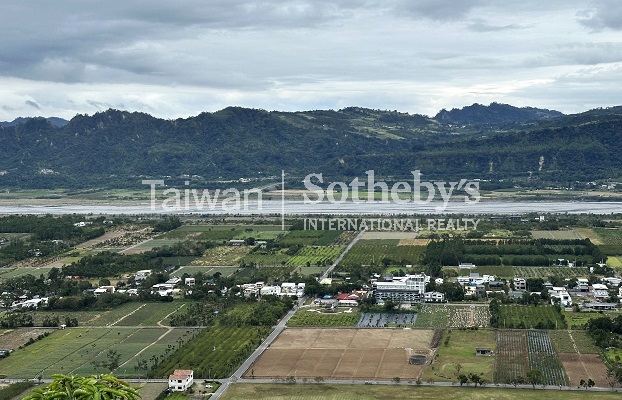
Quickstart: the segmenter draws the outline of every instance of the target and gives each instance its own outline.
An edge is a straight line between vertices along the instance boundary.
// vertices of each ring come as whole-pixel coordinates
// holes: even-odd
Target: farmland
[[[424,372],[422,379],[425,381],[430,380],[447,382],[452,381],[456,381],[459,374],[482,373],[482,377],[488,382],[492,382],[494,365],[494,357],[484,357],[476,356],[476,348],[490,348],[493,352],[495,349],[495,339],[494,332],[490,330],[450,330],[445,333],[444,338],[437,350],[437,355],[432,363]],[[460,371],[455,368],[459,363]]]
[[[297,385],[236,383],[231,386],[222,398],[224,400],[273,400],[277,399],[300,400],[348,400],[352,399],[371,400],[411,400],[432,399],[455,400],[497,400],[501,399],[528,400],[543,398],[550,400],[584,400],[587,394],[583,391],[540,391],[487,387],[475,389],[471,388],[418,386],[388,385],[360,385],[326,384]],[[598,400],[603,399],[619,399],[620,393],[604,392],[589,392],[589,398]]]
[[[295,230],[289,232],[281,241],[288,246],[296,245],[299,246],[329,246],[335,244],[341,237],[343,232],[334,230]]]
[[[528,370],[526,340],[526,335],[525,331],[509,330],[496,330],[496,345],[497,349],[495,357],[494,382],[501,383],[508,383],[520,377],[526,378]]]
[[[562,278],[584,277],[588,275],[588,268],[578,267],[514,267],[514,271],[515,275],[525,278],[540,278],[547,280],[551,276],[558,276]]]
[[[241,261],[245,265],[268,266],[277,266],[285,264],[289,260],[291,256],[286,254],[286,249],[276,250],[254,249],[243,257]]]
[[[569,353],[592,354],[600,354],[599,348],[594,345],[593,340],[585,331],[576,331],[558,330],[556,331],[549,331],[549,334],[558,353]]]
[[[7,358],[0,360],[0,373],[12,378],[31,378],[40,374],[45,378],[55,373],[68,373],[91,374],[99,372],[92,363],[93,360],[103,360],[106,356],[107,349],[120,349],[121,358],[120,362],[124,363],[168,331],[166,328],[75,328],[64,330],[57,330],[44,339],[36,342],[22,349],[17,350]],[[164,356],[163,352],[157,356]],[[116,372],[122,375],[121,371]]]
[[[345,265],[367,265],[374,264],[379,265],[384,263],[388,265],[407,265],[418,264],[426,250],[426,246],[399,246],[399,240],[362,240],[355,244],[341,262]]]
[[[560,361],[555,351],[550,337],[546,331],[537,331],[529,330],[527,333],[527,345],[529,365],[530,370],[538,370],[542,372],[542,384],[555,385],[567,385],[568,383],[566,376]]]
[[[287,325],[292,327],[297,326],[301,327],[308,326],[313,326],[336,327],[340,326],[349,327],[356,326],[360,318],[360,312],[356,311],[346,312],[340,311],[332,313],[323,312],[324,308],[302,308],[288,321]]]
[[[204,329],[194,340],[187,343],[167,359],[159,364],[152,376],[163,377],[167,376],[180,365],[192,365],[196,376],[205,377],[224,378],[229,376],[256,348],[270,331],[269,327],[242,326],[238,327],[217,326]]]
[[[403,327],[414,326],[417,317],[417,313],[362,313],[356,327],[363,328],[388,327]]]
[[[289,376],[311,379],[319,376],[325,379],[391,379],[395,377],[415,380],[424,367],[423,365],[413,365],[408,363],[409,355],[414,354],[429,356],[433,331],[412,329],[300,329],[288,328],[282,332],[273,344],[261,356],[250,371],[247,371],[245,376],[276,378],[285,378]]]
[[[217,247],[209,249],[205,252],[203,256],[193,261],[191,264],[201,266],[231,266],[238,265],[243,258],[252,248],[248,246],[217,246]]]
[[[515,305],[502,305],[500,308],[500,313],[498,321],[499,328],[507,328],[511,329],[516,328],[534,328],[561,329],[565,328],[565,323],[562,319],[562,315],[552,306],[535,306],[531,305],[527,306]]]
[[[304,266],[309,265],[311,266],[331,264],[341,253],[345,247],[339,246],[314,246],[310,247],[308,246],[302,248],[291,258],[286,263],[287,265],[296,266]]]
[[[176,277],[180,277],[184,274],[195,275],[193,274],[201,273],[206,276],[210,276],[219,273],[224,277],[230,277],[238,271],[239,267],[231,266],[221,266],[217,267],[211,266],[206,266],[189,265],[185,266],[182,266],[170,274],[171,276]]]
[[[447,327],[448,322],[449,312],[446,305],[422,304],[419,309],[415,323],[415,327],[438,328],[443,328]]]
[[[573,230],[559,230],[555,231],[531,231],[532,239],[547,239],[568,240],[573,240],[581,238],[579,234]]]

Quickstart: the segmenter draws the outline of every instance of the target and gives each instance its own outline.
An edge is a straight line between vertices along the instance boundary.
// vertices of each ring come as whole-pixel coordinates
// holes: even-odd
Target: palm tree
[[[53,375],[54,380],[48,387],[33,390],[33,393],[23,398],[22,400],[49,400],[53,399],[66,400],[108,399],[123,400],[134,400],[142,398],[138,391],[141,387],[132,387],[127,383],[111,375],[94,375],[89,377],[75,376],[71,376],[60,374]]]

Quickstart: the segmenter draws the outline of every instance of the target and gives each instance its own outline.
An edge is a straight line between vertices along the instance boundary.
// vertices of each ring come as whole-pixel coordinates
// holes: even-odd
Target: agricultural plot
[[[382,265],[380,264],[397,265],[418,264],[426,250],[426,246],[399,246],[399,240],[361,240],[354,245],[343,259],[341,264],[348,265]]]
[[[452,305],[447,307],[449,312],[448,323],[448,327],[453,328],[461,328],[476,327],[480,328],[489,327],[491,314],[487,305],[482,306],[478,305],[462,306],[456,306]]]
[[[598,235],[593,229],[587,228],[580,228],[578,227],[574,229],[583,239],[588,238],[589,238],[592,243],[596,245],[600,245],[603,244],[603,243]]]
[[[499,383],[509,383],[519,377],[526,378],[529,368],[527,355],[526,336],[526,331],[512,330],[496,330],[496,349],[494,375],[494,382]]]
[[[185,307],[186,303],[174,302],[164,302],[160,303],[145,303],[133,311],[125,317],[117,321],[113,326],[162,326],[164,321],[168,316]]]
[[[181,365],[192,365],[195,372],[196,377],[226,378],[248,357],[269,333],[271,329],[266,327],[243,326],[237,327],[216,326],[202,330],[198,336],[184,345],[164,361],[160,363],[154,373],[154,377],[166,377]]]
[[[415,322],[415,327],[428,328],[443,328],[447,327],[449,315],[448,305],[423,304],[420,307],[417,314],[417,318]]]
[[[252,248],[248,246],[219,246],[207,250],[203,256],[195,260],[191,263],[192,265],[207,266],[231,266],[238,265],[243,258]]]
[[[618,256],[619,257],[609,256],[606,261],[607,265],[613,268],[621,268],[622,266],[622,257]]]
[[[476,272],[480,274],[480,276],[485,275],[492,275],[498,278],[513,279],[515,275],[514,268],[507,266],[479,266],[472,272]]]
[[[420,235],[418,232],[396,231],[366,231],[361,238],[361,240],[402,240],[406,241],[419,239]],[[423,243],[418,245],[427,245],[430,239],[420,239]]]
[[[557,312],[553,306],[537,306],[531,305],[527,306],[517,305],[502,305],[500,308],[499,327],[511,329],[515,328],[526,329],[532,328],[543,329],[563,329],[566,327],[565,322],[561,319],[561,314]]]
[[[532,239],[546,239],[567,240],[573,240],[580,239],[580,235],[573,230],[559,230],[555,231],[531,231]]]
[[[240,262],[246,265],[267,266],[277,266],[285,264],[291,257],[285,253],[286,249],[276,250],[272,250],[256,249],[245,255]]]
[[[288,246],[296,245],[301,246],[329,246],[335,244],[335,242],[339,240],[343,232],[335,230],[298,230],[294,231],[290,231],[286,236],[281,239],[284,244]]]
[[[36,340],[40,335],[53,332],[53,329],[43,329],[23,328],[19,328],[14,330],[0,330],[0,349],[7,349],[14,350],[27,343],[31,339]]]
[[[338,326],[351,327],[356,326],[360,318],[360,311],[352,309],[330,313],[324,312],[324,308],[302,308],[288,321],[287,326],[296,326],[300,327],[309,326],[338,327]]]
[[[598,235],[602,244],[598,245],[599,249],[605,254],[611,256],[617,256],[622,255],[622,229],[616,228],[593,228],[594,232]]]
[[[108,349],[121,349],[121,363],[125,363],[157,338],[168,331],[164,328],[103,328],[99,329],[85,328],[73,328],[64,330],[56,330],[47,337],[13,353],[7,358],[0,360],[0,373],[10,378],[26,379],[35,377],[40,374],[45,378],[49,378],[53,373],[72,373],[91,374],[100,373],[91,362],[95,360],[99,360],[106,355]]]
[[[590,336],[584,331],[557,330],[548,332],[555,348],[558,353],[600,354],[599,349],[594,344]]]
[[[224,277],[229,277],[236,273],[239,268],[237,267],[232,267],[228,266],[222,267],[206,266],[189,265],[185,266],[182,266],[176,270],[172,273],[170,275],[174,277],[180,277],[185,274],[188,274],[192,276],[198,273],[201,273],[207,276],[210,276],[219,273]]]
[[[52,267],[29,267],[9,268],[5,267],[0,269],[0,280],[4,279],[8,279],[28,275],[32,275],[37,278],[41,275],[47,276]]]
[[[579,386],[581,380],[586,380],[591,379],[595,382],[596,386],[606,387],[607,385],[606,376],[607,370],[599,355],[591,354],[563,353],[558,355],[559,356],[568,378],[569,385],[574,386]]]
[[[433,330],[399,329],[290,329],[283,331],[273,344],[264,352],[251,369],[245,373],[245,377],[282,378],[290,376],[311,379],[319,376],[325,379],[391,379],[395,377],[412,380],[417,378],[425,366],[409,364],[409,356],[416,354],[430,357],[430,344],[433,334]]]
[[[487,382],[491,382],[493,378],[494,364],[494,356],[476,356],[476,348],[489,348],[493,353],[495,350],[495,335],[493,331],[489,330],[451,330],[446,333],[437,350],[435,358],[431,365],[424,372],[422,378],[425,381],[430,380],[446,382],[456,381],[459,374],[480,373]],[[459,371],[455,367],[460,364]]]
[[[166,246],[170,246],[181,241],[181,239],[151,239],[122,251],[122,253],[128,254],[132,254],[143,253],[147,251],[151,250],[155,248],[160,248]]]
[[[550,337],[546,331],[535,331],[529,330],[527,333],[527,345],[529,365],[530,370],[538,370],[542,372],[542,384],[553,385],[567,385],[568,381],[561,363],[555,351]]]
[[[586,277],[588,273],[587,269],[582,267],[513,267],[515,276],[526,278],[540,278],[547,280],[551,276],[558,276],[563,278]]]
[[[362,313],[356,326],[359,328],[394,327],[413,327],[417,318],[417,314],[413,313],[407,313],[409,314],[401,313],[394,314],[384,313]]]
[[[311,247],[307,246],[299,250],[293,257],[288,260],[286,264],[290,266],[304,266],[308,265],[313,266],[318,266],[330,264],[343,252],[344,247],[340,246],[315,246]]]
[[[330,266],[324,266],[320,267],[316,266],[312,266],[308,267],[304,266],[300,266],[295,269],[294,272],[302,276],[315,276],[323,274],[328,268]]]

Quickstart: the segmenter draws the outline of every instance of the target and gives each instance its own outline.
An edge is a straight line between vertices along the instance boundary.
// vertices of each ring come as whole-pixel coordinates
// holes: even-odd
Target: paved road
[[[329,275],[332,271],[341,261],[352,247],[359,241],[365,232],[365,230],[362,230],[350,243],[339,256],[329,268],[321,275],[320,280],[325,278],[329,276]]]
[[[286,324],[295,313],[299,306],[303,305],[307,298],[306,296],[298,300],[298,304],[281,319],[270,334],[242,365],[237,369],[229,379],[221,380],[222,384],[214,393],[211,397],[211,399],[219,399],[227,389],[231,383],[241,380],[243,375],[255,362],[258,358],[272,343],[285,328]]]

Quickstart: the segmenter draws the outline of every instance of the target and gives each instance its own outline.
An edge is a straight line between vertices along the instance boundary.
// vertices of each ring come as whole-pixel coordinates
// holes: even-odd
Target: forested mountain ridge
[[[579,114],[564,116],[547,115],[541,119],[523,121],[524,115],[512,118],[518,109],[502,107],[508,114],[500,120],[498,106],[491,105],[497,115],[492,121],[465,124],[460,127],[421,115],[352,107],[336,111],[278,112],[233,107],[184,119],[164,120],[142,113],[110,110],[92,115],[77,115],[64,127],[56,127],[44,119],[32,119],[12,127],[0,127],[0,187],[68,187],[141,186],[140,180],[148,178],[191,177],[204,181],[274,176],[284,170],[293,177],[302,177],[310,173],[321,173],[335,177],[363,176],[366,170],[374,169],[378,175],[398,177],[409,176],[411,170],[420,169],[429,178],[446,180],[459,178],[488,180],[513,179],[564,183],[622,177],[622,165],[618,145],[622,140],[622,108],[601,109]]]

